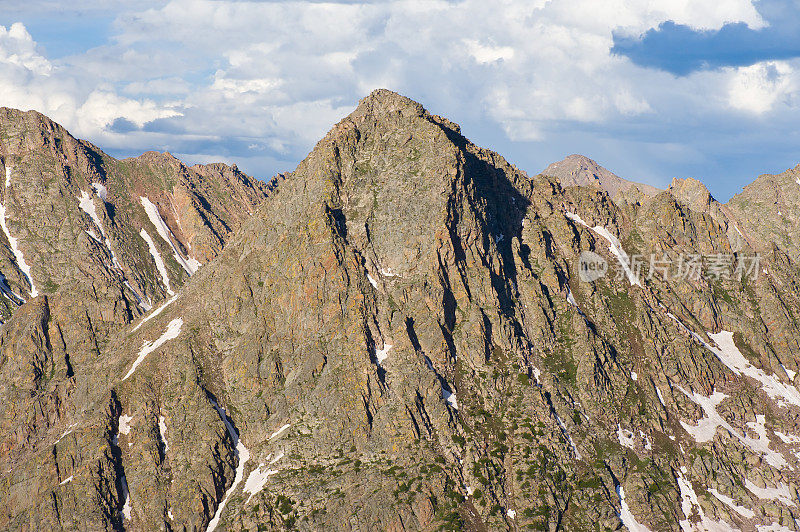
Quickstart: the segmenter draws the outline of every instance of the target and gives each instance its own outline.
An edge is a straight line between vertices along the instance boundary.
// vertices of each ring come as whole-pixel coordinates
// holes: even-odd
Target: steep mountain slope
[[[0,394],[6,406],[0,410],[0,455],[5,460],[20,448],[37,452],[41,439],[52,432],[64,432],[71,422],[69,416],[84,409],[87,396],[97,384],[95,366],[109,363],[100,355],[110,335],[176,292],[196,269],[219,253],[223,244],[265,197],[267,186],[240,173],[236,168],[219,165],[187,167],[168,154],[149,153],[135,159],[115,160],[90,144],[72,137],[67,131],[40,114],[3,108],[0,112],[0,175],[5,176],[0,192],[0,219],[4,235],[0,239],[0,278],[3,350],[0,356]],[[26,464],[36,468],[36,460]]]
[[[755,276],[665,276],[653,261],[639,269],[633,256],[726,256],[734,252],[725,227],[686,190],[659,194],[635,209],[620,209],[603,189],[561,186],[554,177],[525,175],[496,154],[472,145],[453,123],[390,91],[376,90],[334,128],[255,211],[217,257],[204,266],[173,297],[130,326],[120,328],[81,361],[79,375],[90,375],[91,387],[74,378],[73,409],[60,414],[65,432],[48,429],[0,446],[0,528],[249,530],[258,529],[430,530],[443,529],[651,530],[796,529],[800,443],[798,374],[800,281],[797,265],[777,247],[764,257]],[[22,306],[0,338],[0,353],[27,353],[63,376],[67,357],[52,333],[45,306],[40,298]],[[622,273],[583,282],[577,270],[582,252],[592,252]],[[24,371],[20,357],[3,356],[3,372]],[[733,258],[748,257],[753,251],[745,241]]]
[[[791,255],[795,263],[800,261],[800,230],[800,164],[798,166],[776,175],[766,174],[760,176],[740,193],[733,197],[726,205],[741,222],[743,231],[751,235],[759,242],[762,249],[768,249],[775,243]]]
[[[769,251],[772,247],[766,247],[762,244],[751,234],[747,234],[740,228],[744,226],[739,217],[726,205],[719,203],[710,193],[706,186],[696,179],[690,178],[674,178],[665,193],[687,208],[696,213],[705,214],[711,217],[725,232],[732,252],[740,252],[747,246],[750,251]]]
[[[541,174],[556,178],[563,187],[576,186],[598,187],[607,192],[615,201],[626,197],[633,202],[657,195],[661,190],[650,185],[628,181],[616,175],[587,157],[577,154],[573,154],[560,161],[550,164]]]
[[[135,159],[115,160],[88,143],[75,139],[66,130],[38,113],[2,108],[0,112],[0,169],[5,176],[0,210],[5,236],[0,268],[7,281],[4,287],[6,318],[21,299],[87,286],[87,280],[105,285],[104,290],[118,291],[124,312],[137,314],[177,287],[203,263],[216,256],[228,235],[239,226],[265,194],[265,186],[232,168],[217,165],[188,168],[168,154],[149,153]],[[114,299],[104,292],[102,299]]]

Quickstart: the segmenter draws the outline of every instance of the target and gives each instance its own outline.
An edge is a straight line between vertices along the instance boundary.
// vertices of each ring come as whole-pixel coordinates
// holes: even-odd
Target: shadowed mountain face
[[[154,310],[81,345],[61,341],[49,296],[28,297],[1,331],[2,375],[15,376],[0,439],[0,528],[284,530],[448,529],[687,530],[795,526],[799,464],[798,326],[800,270],[779,245],[763,255],[755,275],[667,275],[661,267],[694,255],[753,257],[749,241],[738,238],[736,219],[693,183],[678,183],[644,202],[620,208],[603,188],[561,185],[555,176],[528,177],[496,154],[472,145],[453,123],[390,91],[378,90],[360,102],[254,210],[219,253]],[[579,257],[586,252],[610,271],[589,283],[579,275]],[[227,170],[193,170],[213,186]],[[177,252],[188,261],[189,246]]]

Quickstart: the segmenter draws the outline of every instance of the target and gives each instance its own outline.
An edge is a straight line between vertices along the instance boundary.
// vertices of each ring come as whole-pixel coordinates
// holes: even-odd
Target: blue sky
[[[800,163],[800,98],[800,7],[796,1],[552,0],[445,1],[435,0],[312,2],[205,0],[85,0],[76,9],[53,0],[4,0],[0,16],[0,105],[39,110],[116,156],[135,155],[150,149],[172,152],[188,162],[227,161],[262,179],[293,168],[323,134],[375,87],[388,87],[420,101],[431,111],[452,118],[474,142],[496,150],[531,174],[572,153],[586,154],[623,177],[665,187],[673,177],[695,177],[704,181],[718,199],[725,201],[761,173],[777,173]]]

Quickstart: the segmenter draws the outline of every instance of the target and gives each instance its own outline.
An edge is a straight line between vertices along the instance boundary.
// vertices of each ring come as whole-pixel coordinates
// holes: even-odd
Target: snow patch
[[[98,182],[95,182],[91,185],[95,192],[104,202],[107,202],[107,188],[102,183]]]
[[[769,375],[761,369],[755,367],[744,357],[735,344],[732,332],[723,330],[718,333],[708,333],[709,337],[716,343],[716,347],[704,341],[702,337],[689,329],[676,317],[667,311],[668,316],[674,320],[680,328],[690,335],[701,345],[710,351],[727,367],[737,375],[743,374],[752,378],[760,383],[765,393],[771,398],[777,401],[778,405],[785,406],[789,403],[796,406],[800,406],[800,391],[790,384],[784,384],[776,374]]]
[[[70,482],[75,478],[72,475],[70,476],[62,481],[61,481],[59,485],[63,485],[62,486]]]
[[[149,301],[145,301],[127,280],[124,280],[123,283],[133,294],[136,299],[138,304],[147,312],[152,309],[152,305]]]
[[[122,492],[122,497],[124,501],[123,509],[119,512],[123,520],[130,520],[132,515],[131,497],[130,496],[129,488],[125,474],[123,473],[120,480],[121,484]]]
[[[11,235],[7,225],[7,216],[5,204],[0,203],[0,225],[5,234],[16,260],[18,267],[27,279],[31,287],[30,293],[30,297],[38,297],[38,291],[33,282],[30,266],[26,263],[22,252],[19,248],[17,239]]]
[[[119,433],[126,434],[124,435],[129,435],[132,428],[130,423],[134,417],[123,414],[119,418]]]
[[[784,406],[788,403],[800,407],[800,392],[794,386],[782,383],[776,374],[768,375],[763,370],[752,365],[742,354],[736,346],[733,339],[733,333],[729,331],[722,331],[715,334],[709,333],[709,337],[716,343],[718,347],[711,346],[695,335],[704,345],[718,357],[721,362],[737,375],[744,374],[761,383],[762,388],[769,397],[777,401],[779,405]]]
[[[122,264],[117,260],[117,256],[111,246],[111,241],[109,240],[99,216],[92,197],[88,192],[81,190],[81,195],[77,197],[81,210],[87,214],[94,224],[100,231],[100,236],[97,236],[93,229],[89,229],[85,232],[97,242],[105,245],[111,258],[111,262],[118,271],[122,274],[123,283],[125,278],[125,274],[122,269]],[[149,310],[147,305],[143,303],[142,299],[128,282],[128,286],[136,297],[137,302],[139,302],[145,310]]]
[[[700,341],[703,346],[707,344],[697,335],[688,329],[675,315],[670,312],[666,312],[666,315],[676,322],[679,327],[685,334],[690,335],[694,337]]]
[[[621,485],[617,485],[616,488],[617,494],[620,500],[621,509],[619,515],[619,517],[625,527],[631,532],[650,532],[650,529],[639,523],[633,515],[629,508],[625,498],[625,492]]]
[[[171,248],[175,259],[184,269],[190,276],[194,274],[200,266],[200,262],[190,257],[188,261],[181,256],[173,242],[173,239],[177,240],[169,228],[160,215],[156,206],[147,197],[140,197],[140,200],[150,221],[156,229],[159,235]]]
[[[104,230],[104,228],[91,195],[81,189],[81,196],[77,197],[79,203],[79,207],[90,217],[94,224],[99,230],[104,243],[111,257],[113,265],[121,272],[123,271],[121,266],[112,248],[111,243]],[[86,231],[93,239],[99,243],[101,242],[101,238],[96,235],[92,229]],[[136,298],[139,299],[138,293]]]
[[[755,512],[743,506],[737,505],[733,499],[721,493],[717,490],[713,488],[709,488],[708,491],[710,493],[717,499],[742,516],[746,518],[752,518],[755,516]]]
[[[277,453],[277,455],[268,463],[271,465],[275,464],[278,461],[284,457],[284,453],[285,452],[281,451]]]
[[[706,516],[690,481],[684,478],[688,470],[682,466],[676,475],[681,497],[681,506],[686,519],[679,522],[682,530],[686,532],[723,532],[733,530],[733,527],[723,521],[713,521]],[[696,512],[700,518],[699,522],[695,523],[690,520],[690,516]]]
[[[777,523],[773,523],[769,525],[756,525],[757,532],[794,532],[793,530],[783,525]]]
[[[166,431],[167,429],[165,421],[165,418],[162,414],[159,418],[159,431],[161,439],[164,445],[164,451],[165,455],[168,450],[169,450],[169,446],[166,437]]]
[[[565,212],[565,216],[571,220],[583,226],[588,228],[589,226],[588,225],[578,214],[570,212]]]
[[[567,440],[575,455],[576,459],[581,460],[582,457],[579,451],[567,429],[562,419],[556,414],[556,420],[563,434]]]
[[[165,308],[176,300],[178,296],[174,294],[174,296],[170,298],[166,301],[158,308],[150,314],[143,319],[133,330],[134,331],[138,330],[143,324],[159,315]]]
[[[95,233],[93,228],[86,231],[89,236],[99,243],[104,244],[110,255],[113,265],[120,273],[123,279],[123,283],[129,288],[134,295],[139,305],[147,311],[152,308],[150,304],[145,302],[139,294],[125,278],[124,271],[113,250],[109,239],[105,231],[101,220],[97,212],[95,204],[90,194],[85,191],[81,190],[81,195],[77,197],[79,203],[79,207],[90,217],[96,227],[100,232],[100,237]],[[99,183],[93,183],[92,186],[100,198],[105,201],[107,194],[105,187]]]
[[[90,194],[85,191],[81,190],[81,195],[77,197],[79,203],[79,207],[91,218],[95,225],[100,231],[101,235],[105,237],[104,229],[94,203]]]
[[[260,492],[268,481],[269,477],[279,472],[280,471],[267,468],[264,468],[264,464],[260,464],[256,469],[252,471],[245,482],[244,491],[250,494],[245,504],[249,503],[253,496]]]
[[[515,519],[516,517],[516,511],[511,509],[508,509],[507,512],[507,516],[511,519]]]
[[[643,432],[644,431],[639,430],[639,434],[641,438],[644,443],[643,444],[645,450],[652,450],[652,443],[649,436]]]
[[[258,467],[251,472],[246,481],[243,490],[244,491],[250,494],[245,504],[249,503],[253,496],[260,492],[268,481],[269,477],[279,472],[279,470],[273,470],[266,467],[264,463],[260,463]],[[270,461],[268,465],[272,465],[284,456],[283,452],[280,452],[277,456]],[[268,461],[271,454],[267,456]]]
[[[789,434],[785,434],[778,431],[774,431],[774,434],[785,443],[788,444],[800,443],[800,437],[795,435]]]
[[[236,431],[229,420],[226,413],[225,409],[219,406],[217,402],[211,399],[212,404],[225,425],[230,437],[235,445],[235,454],[237,458],[237,464],[234,481],[221,502],[207,528],[207,532],[213,532],[218,525],[223,511],[231,494],[234,492],[243,479],[245,466],[250,457],[249,450],[245,447]]]
[[[5,187],[8,188],[11,184],[11,170],[12,170],[10,166],[6,166],[5,169]]]
[[[635,372],[633,370],[630,374],[631,378],[633,381],[637,381],[638,379],[638,374]]]
[[[632,431],[622,428],[620,424],[618,424],[617,436],[620,444],[630,449],[635,449],[635,445],[634,434]]]
[[[126,493],[126,497],[124,505],[122,511],[123,516],[125,520],[131,520],[132,510],[129,493]]]
[[[140,234],[147,244],[151,255],[155,263],[162,280],[164,286],[168,295],[175,295],[171,288],[166,268],[161,256],[152,239],[145,229],[141,229]]]
[[[442,389],[442,397],[445,401],[449,405],[456,410],[458,410],[458,405],[456,393],[449,390],[443,386]]]
[[[656,393],[659,400],[662,406],[666,407],[666,406],[661,390],[657,387],[655,387]]]
[[[379,350],[376,346],[375,355],[378,365],[381,365],[384,360],[388,357],[388,351],[394,346],[391,344],[384,343],[383,349]]]
[[[54,445],[59,443],[64,437],[72,433],[74,429],[78,424],[77,422],[70,425],[55,442]]]
[[[793,500],[793,495],[789,486],[784,483],[780,483],[777,487],[771,488],[767,487],[763,488],[759,487],[748,479],[745,479],[745,488],[762,500],[777,500],[787,506],[796,506]]]
[[[609,242],[609,251],[616,257],[628,278],[631,286],[637,286],[642,287],[641,282],[631,269],[630,266],[630,259],[616,236],[615,236],[606,228],[602,226],[597,226],[592,229]]]
[[[716,412],[716,407],[728,396],[720,392],[715,391],[708,398],[695,392],[688,392],[681,387],[677,386],[688,398],[703,409],[705,416],[694,426],[688,424],[681,420],[681,426],[694,438],[697,443],[704,443],[713,439],[718,427],[722,427],[754,453],[764,457],[768,464],[775,468],[780,469],[788,465],[783,455],[775,450],[770,449],[770,441],[766,434],[765,421],[765,415],[756,415],[756,422],[748,422],[747,425],[758,435],[758,439],[741,434]]]
[[[271,440],[279,436],[280,435],[291,426],[291,425],[287,423],[275,431],[268,439]]]
[[[571,289],[568,289],[568,291],[566,299],[568,303],[577,308],[579,308],[577,302],[574,297],[571,291]]]
[[[367,274],[367,278],[371,285],[377,290],[378,288],[378,284],[376,280],[368,273]]]
[[[381,268],[379,271],[383,276],[388,277],[393,277],[397,276],[397,274],[393,272],[391,268]]]
[[[122,380],[123,381],[127,380],[148,355],[163,345],[167,341],[176,338],[180,333],[183,322],[182,318],[176,318],[169,323],[164,333],[152,344],[146,341],[144,343],[135,362]]]

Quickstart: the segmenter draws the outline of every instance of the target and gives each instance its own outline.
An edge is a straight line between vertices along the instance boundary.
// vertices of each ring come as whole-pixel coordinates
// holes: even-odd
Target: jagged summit
[[[360,100],[355,110],[334,126],[324,138],[327,138],[341,134],[343,130],[353,124],[361,124],[366,121],[377,121],[384,117],[393,115],[399,117],[412,119],[417,118],[446,128],[459,136],[461,132],[459,125],[443,117],[429,113],[420,103],[393,91],[386,89],[375,89],[367,96]]]
[[[626,180],[614,174],[590,158],[577,154],[573,154],[558,162],[553,163],[540,173],[558,178],[563,186],[593,186],[601,188],[614,198],[626,193],[630,193],[634,187],[647,197],[653,197],[661,191],[655,187]]]
[[[349,116],[353,118],[360,115],[369,113],[378,114],[407,111],[422,116],[427,113],[422,104],[396,92],[383,88],[379,88],[374,90],[368,95],[360,100],[356,110]]]
[[[37,112],[4,108],[0,109],[0,202],[3,233],[0,237],[0,285],[6,297],[0,299],[0,319],[7,322],[21,302],[41,294],[53,297],[51,306],[86,291],[87,317],[101,330],[128,322],[174,291],[201,265],[218,254],[223,244],[267,193],[264,184],[220,167],[191,170],[169,154],[147,153],[137,158],[116,160],[89,143],[73,137],[64,127]],[[66,304],[81,310],[70,301]]]
[[[707,187],[701,182],[693,178],[674,178],[668,188],[668,192],[677,199],[689,205],[695,210],[699,212],[706,212],[713,199]]]
[[[30,110],[24,111],[19,109],[2,106],[0,108],[0,120],[7,121],[35,121],[45,125],[61,128],[61,126],[47,116],[35,110]]]

